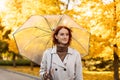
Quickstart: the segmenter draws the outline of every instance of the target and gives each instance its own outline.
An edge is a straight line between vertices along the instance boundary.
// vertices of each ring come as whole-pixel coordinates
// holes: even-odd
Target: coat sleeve
[[[45,79],[43,79],[43,75],[47,70],[47,50],[43,53],[42,60],[40,66],[40,72],[39,70],[40,78],[43,80]]]
[[[77,52],[77,56],[76,57],[78,58],[76,58],[75,71],[76,72],[75,75],[76,75],[75,80],[83,80],[82,68],[82,64],[81,57],[79,53],[80,52]]]

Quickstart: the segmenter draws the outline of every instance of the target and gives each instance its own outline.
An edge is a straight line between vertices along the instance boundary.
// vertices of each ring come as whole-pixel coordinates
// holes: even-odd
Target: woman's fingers
[[[46,78],[44,79],[49,78],[49,74],[47,72],[43,74],[43,77]]]

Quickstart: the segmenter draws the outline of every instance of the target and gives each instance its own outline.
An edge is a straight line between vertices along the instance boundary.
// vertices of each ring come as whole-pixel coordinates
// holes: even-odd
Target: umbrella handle
[[[53,80],[51,73],[52,65],[53,54],[51,54],[51,58],[49,71],[50,80]]]
[[[52,62],[53,54],[51,54],[50,66],[49,71],[49,73],[52,67]]]

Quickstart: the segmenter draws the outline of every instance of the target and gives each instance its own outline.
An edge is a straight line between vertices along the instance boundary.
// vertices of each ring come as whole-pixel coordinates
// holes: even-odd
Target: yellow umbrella
[[[66,26],[72,30],[72,37],[73,35],[72,41],[70,45],[72,47],[76,49],[80,52],[81,55],[85,55],[88,54],[89,50],[89,43],[90,33],[88,32],[74,21],[74,20],[67,15],[63,14],[65,15],[36,15],[32,16],[18,29],[16,31],[13,35],[17,45],[18,49],[20,53],[20,54],[28,58],[34,62],[38,64],[40,64],[42,56],[44,50],[53,46],[52,37],[52,33],[57,26]]]

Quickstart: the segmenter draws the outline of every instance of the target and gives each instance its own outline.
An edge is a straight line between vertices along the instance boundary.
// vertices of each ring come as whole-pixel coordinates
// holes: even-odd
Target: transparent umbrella
[[[52,34],[54,30],[57,26],[66,26],[72,30],[72,37],[73,35],[72,41],[70,45],[72,47],[78,50],[82,56],[87,55],[89,52],[89,43],[90,33],[86,31],[83,27],[77,24],[72,18],[67,15],[63,14],[65,15],[39,15],[31,16],[21,27],[17,29],[13,35],[15,40],[20,54],[26,57],[34,62],[38,64],[40,64],[42,56],[44,50],[53,46],[52,38]]]

